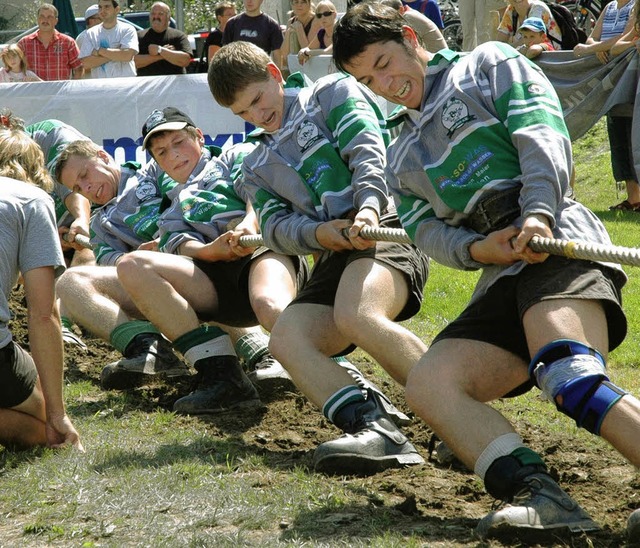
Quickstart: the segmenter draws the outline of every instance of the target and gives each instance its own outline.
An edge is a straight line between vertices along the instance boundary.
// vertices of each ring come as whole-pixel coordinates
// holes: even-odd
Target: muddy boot
[[[123,389],[135,387],[149,381],[151,377],[177,377],[191,375],[188,366],[182,362],[174,352],[170,343],[160,335],[155,333],[143,333],[138,335],[131,341],[125,350],[123,358],[104,367],[101,373],[101,384],[104,389]]]
[[[640,542],[640,509],[635,509],[630,515],[628,519],[627,526],[627,533],[629,541],[636,543]]]
[[[599,526],[590,517],[545,471],[541,471],[540,467],[524,466],[516,473],[515,478],[519,489],[506,506],[489,514],[481,519],[476,529],[476,534],[481,538],[508,536],[527,534],[536,539],[556,539],[559,535],[579,533],[598,530]]]
[[[79,335],[78,335],[70,328],[63,326],[61,329],[62,338],[64,342],[74,346],[87,353],[88,349],[86,344],[82,340]]]
[[[314,453],[314,467],[316,471],[332,474],[349,474],[368,475],[392,467],[401,467],[424,463],[424,459],[418,454],[415,448],[395,425],[385,410],[377,393],[369,389],[366,401],[350,406],[347,419],[336,420],[336,425],[346,433],[340,438],[320,444]]]
[[[234,409],[258,407],[262,405],[255,388],[243,371],[239,364],[236,356],[225,355],[206,358],[197,361],[194,366],[198,372],[199,379],[196,389],[192,393],[177,400],[173,408],[174,412],[181,414],[191,415],[220,413]]]
[[[269,352],[265,352],[256,362],[248,366],[247,376],[256,387],[260,390],[262,394],[273,394],[296,391],[296,387],[287,371],[283,367]]]
[[[370,389],[378,395],[381,404],[389,416],[396,426],[408,426],[412,421],[408,416],[393,405],[389,399],[378,386],[368,380],[364,376],[352,363],[345,359],[336,362],[349,373],[359,387],[365,392]]]

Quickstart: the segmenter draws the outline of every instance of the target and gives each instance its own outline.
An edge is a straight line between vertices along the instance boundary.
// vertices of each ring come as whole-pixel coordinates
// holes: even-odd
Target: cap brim
[[[190,125],[186,122],[167,122],[154,127],[145,137],[142,146],[143,150],[146,150],[147,144],[150,137],[155,134],[162,131],[174,131],[183,129]]]

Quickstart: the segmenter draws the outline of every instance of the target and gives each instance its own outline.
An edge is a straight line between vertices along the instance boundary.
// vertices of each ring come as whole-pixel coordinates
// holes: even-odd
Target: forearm
[[[63,365],[63,347],[59,314],[55,302],[55,292],[54,288],[55,276],[53,267],[42,267],[24,272],[25,291],[27,306],[27,319],[30,350],[38,372],[46,404],[47,418],[64,416],[64,407],[62,395]]]
[[[161,60],[160,56],[155,56],[147,54],[137,54],[134,58],[136,68],[143,68],[156,63]]]
[[[85,227],[88,235],[90,221],[91,209],[89,201],[79,194],[74,192],[74,193],[69,194],[65,200],[65,205],[70,213],[78,223]]]
[[[63,350],[60,321],[57,311],[52,311],[51,315],[47,317],[29,315],[28,323],[30,350],[38,371],[46,404],[47,417],[58,417],[65,414],[62,392],[63,378]]]
[[[162,59],[172,64],[183,68],[189,65],[191,58],[189,54],[183,51],[179,51],[162,47],[158,49],[159,54],[157,55]]]
[[[83,66],[83,70],[90,70],[101,66],[110,61],[104,57],[100,57],[95,55],[90,55],[92,56],[85,57],[81,59]]]
[[[121,62],[127,62],[133,59],[137,52],[131,49],[105,48],[101,48],[97,50],[98,56],[104,58],[108,61]]]

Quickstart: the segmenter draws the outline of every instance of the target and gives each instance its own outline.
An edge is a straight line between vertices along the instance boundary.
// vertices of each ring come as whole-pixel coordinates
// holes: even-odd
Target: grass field
[[[0,450],[0,546],[116,546],[379,546],[449,546],[448,541],[426,542],[428,523],[408,531],[398,525],[398,515],[387,508],[394,495],[393,485],[382,480],[329,478],[311,472],[305,465],[282,465],[276,452],[259,452],[243,438],[241,431],[224,431],[213,421],[175,416],[158,403],[157,389],[132,393],[103,392],[93,377],[69,381],[65,389],[69,410],[88,452],[37,450],[16,453]],[[640,246],[639,214],[611,212],[606,207],[619,201],[611,175],[605,126],[601,122],[575,146],[578,198],[603,219],[616,245]],[[465,306],[478,274],[458,272],[433,264],[422,311],[406,324],[427,342]],[[629,319],[629,337],[609,358],[617,382],[639,394],[638,314],[640,307],[640,276],[638,269],[626,268],[630,278],[624,297]],[[515,399],[501,404],[508,413],[521,416],[531,425],[543,424],[545,429],[567,429],[568,420],[542,420],[537,397]],[[364,502],[377,509],[359,528],[368,532],[365,538],[343,535],[340,530],[354,520],[352,508]],[[301,413],[316,412],[298,396],[293,405]],[[406,475],[405,481],[419,483],[426,473],[423,469]],[[289,435],[292,446],[307,433],[292,428]],[[375,364],[370,368],[380,383],[388,382]],[[254,440],[269,440],[269,431],[254,436]],[[466,539],[465,533],[451,530],[452,538]],[[479,481],[469,475],[469,483],[477,490]],[[584,436],[596,446],[602,446],[602,441]],[[455,545],[480,546],[471,540]]]

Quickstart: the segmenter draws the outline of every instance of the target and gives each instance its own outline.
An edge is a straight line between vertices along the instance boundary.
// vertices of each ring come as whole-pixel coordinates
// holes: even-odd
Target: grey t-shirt
[[[39,267],[54,266],[57,277],[64,271],[65,265],[56,227],[52,199],[47,193],[33,185],[0,176],[0,349],[11,341],[11,334],[7,325],[11,317],[9,302],[11,292],[17,281],[19,274]]]

